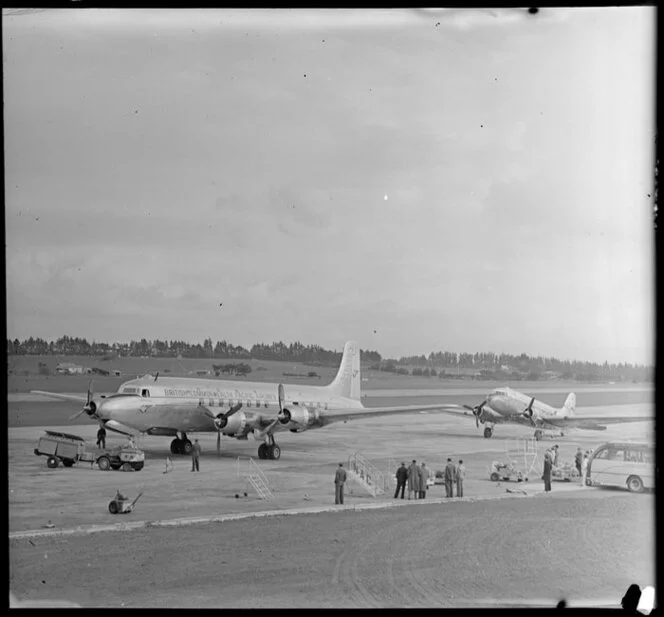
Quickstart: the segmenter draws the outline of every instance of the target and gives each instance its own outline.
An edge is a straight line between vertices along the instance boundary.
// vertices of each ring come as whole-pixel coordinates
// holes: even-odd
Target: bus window
[[[150,393],[148,389],[143,389],[141,395],[143,397],[150,397]]]
[[[594,458],[600,460],[605,460],[609,459],[609,452],[611,452],[607,449],[602,450],[596,454]]]

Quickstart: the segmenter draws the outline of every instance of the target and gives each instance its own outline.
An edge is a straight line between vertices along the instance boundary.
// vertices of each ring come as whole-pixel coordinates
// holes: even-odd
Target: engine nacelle
[[[246,413],[239,411],[227,418],[223,416],[215,420],[215,423],[218,429],[222,431],[222,433],[229,436],[242,435],[246,433],[247,423]]]
[[[284,408],[280,414],[279,422],[283,425],[292,425],[291,430],[304,429],[308,428],[319,423],[319,416],[317,410],[310,410],[303,406],[293,406],[288,408]]]

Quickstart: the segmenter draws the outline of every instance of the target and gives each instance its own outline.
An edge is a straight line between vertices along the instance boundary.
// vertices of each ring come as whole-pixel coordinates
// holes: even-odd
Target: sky
[[[146,338],[202,342],[206,337],[248,347],[258,342],[295,341],[340,350],[348,339],[391,358],[437,351],[512,353],[596,362],[654,363],[654,204],[655,8],[649,7],[542,9],[534,15],[520,9],[373,10],[3,10],[7,337],[12,338],[77,336],[109,342]]]

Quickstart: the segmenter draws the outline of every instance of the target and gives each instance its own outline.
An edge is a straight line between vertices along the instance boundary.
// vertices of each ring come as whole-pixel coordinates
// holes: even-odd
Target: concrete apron
[[[394,499],[390,501],[370,503],[314,506],[306,508],[297,508],[226,514],[198,517],[180,518],[150,521],[141,521],[101,525],[87,525],[61,529],[45,529],[10,532],[9,539],[15,539],[69,535],[81,535],[112,531],[129,531],[139,529],[157,527],[171,527],[263,517],[281,516],[322,513],[326,512],[375,510],[399,507],[417,506],[463,502],[468,503],[512,498],[529,497],[546,494],[543,488],[531,489],[522,488],[520,483],[517,487],[505,488],[505,493],[488,496],[427,498],[422,500]],[[576,483],[558,483],[552,493],[569,492],[588,489]]]

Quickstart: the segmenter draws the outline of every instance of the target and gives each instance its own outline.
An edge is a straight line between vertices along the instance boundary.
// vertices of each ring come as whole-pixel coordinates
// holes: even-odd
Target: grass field
[[[332,381],[338,370],[337,366],[316,366],[288,362],[253,360],[226,360],[150,358],[124,358],[107,362],[97,357],[73,356],[9,356],[8,365],[12,372],[8,377],[8,393],[28,392],[33,389],[57,392],[86,392],[91,381],[95,392],[106,393],[115,392],[121,383],[149,373],[165,376],[196,377],[199,370],[212,370],[212,365],[244,362],[252,367],[252,372],[245,377],[223,375],[217,378],[213,374],[204,378],[211,379],[265,382],[291,384],[325,385]],[[561,389],[577,392],[600,387],[604,390],[653,390],[652,384],[586,384],[577,382],[557,380],[537,381],[521,381],[508,384],[496,381],[441,379],[434,377],[407,376],[362,369],[362,390],[368,393],[372,390],[391,389],[418,390],[428,389],[441,390],[457,390],[461,388],[485,393],[497,387],[509,385],[521,391],[557,391]],[[122,377],[93,375],[55,375],[55,367],[60,362],[70,362],[81,366],[121,371]],[[321,378],[294,377],[283,373],[305,374],[310,371],[314,372]],[[51,375],[39,375],[39,362],[46,364]]]

